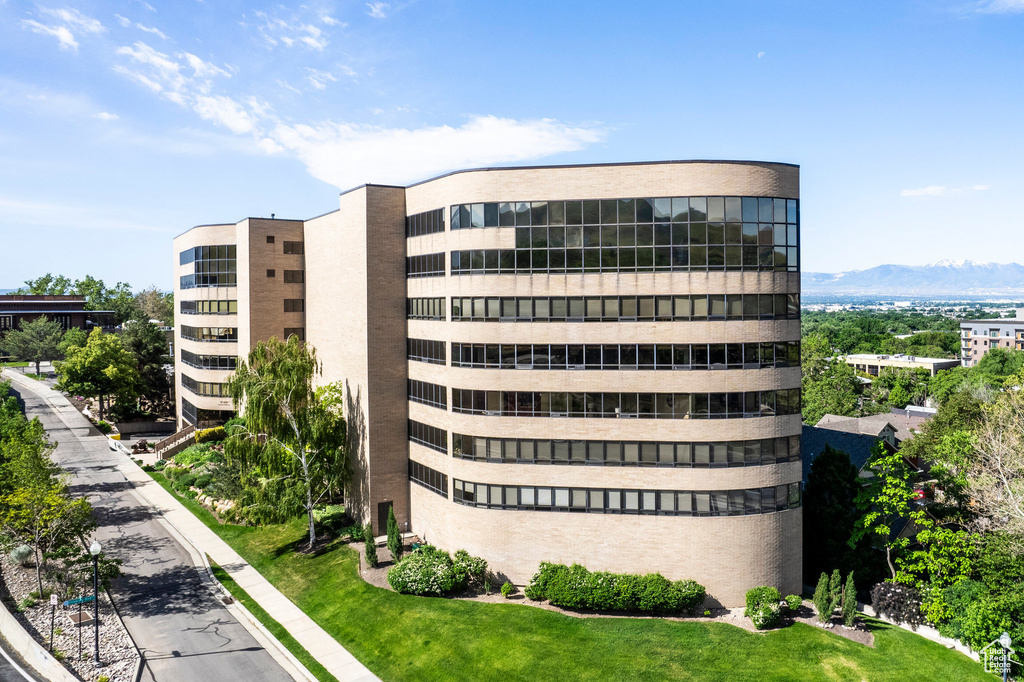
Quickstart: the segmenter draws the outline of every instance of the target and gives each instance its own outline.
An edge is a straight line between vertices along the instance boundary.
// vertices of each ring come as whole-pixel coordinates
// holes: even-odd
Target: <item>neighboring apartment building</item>
[[[960,322],[961,332],[961,359],[963,366],[968,367],[974,366],[989,350],[997,347],[1020,350],[1024,348],[1024,321],[1018,312],[1017,319],[1006,319],[968,320]]]
[[[390,506],[402,527],[445,549],[466,548],[518,583],[525,583],[541,561],[580,562],[595,570],[660,571],[669,578],[696,578],[723,604],[739,605],[750,587],[770,583],[789,593],[802,588],[798,167],[785,164],[700,161],[459,171],[407,187],[368,185],[341,194],[339,210],[303,222],[259,219],[194,228],[176,239],[180,418],[185,423],[226,418],[231,404],[222,387],[235,362],[257,340],[299,332],[317,349],[326,382],[344,381],[355,476],[348,505],[381,533]]]
[[[23,324],[44,316],[61,324],[63,329],[78,328],[89,331],[93,326],[110,327],[114,324],[114,311],[97,311],[85,309],[86,301],[84,297],[77,295],[34,295],[6,294],[0,296],[0,334],[10,329],[17,329]]]
[[[858,371],[877,376],[883,368],[894,368],[927,369],[932,377],[939,371],[949,369],[960,365],[960,360],[931,358],[900,354],[885,355],[881,354],[851,354],[844,357],[845,362],[853,367]]]

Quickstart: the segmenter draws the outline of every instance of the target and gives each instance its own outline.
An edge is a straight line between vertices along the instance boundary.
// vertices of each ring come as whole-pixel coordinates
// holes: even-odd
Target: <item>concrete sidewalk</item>
[[[380,680],[310,618],[246,562],[214,532],[208,528],[169,493],[144,472],[123,452],[111,452],[114,468],[132,484],[135,495],[151,506],[155,514],[177,534],[201,556],[205,554],[222,567],[267,613],[284,627],[318,662],[341,682],[362,682]],[[88,430],[88,423],[62,394],[42,384],[5,370],[4,377],[16,384],[31,383],[26,388],[43,397],[73,431]]]
[[[225,542],[190,512],[174,497],[126,457],[121,456],[117,468],[135,487],[136,493],[151,504],[174,529],[199,551],[206,554],[226,571],[269,615],[280,623],[313,657],[341,682],[361,682],[380,681],[373,674],[307,615],[272,585]]]

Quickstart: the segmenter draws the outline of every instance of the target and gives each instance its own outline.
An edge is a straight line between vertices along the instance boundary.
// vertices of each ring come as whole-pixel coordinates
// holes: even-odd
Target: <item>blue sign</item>
[[[92,602],[96,598],[93,596],[80,597],[81,598],[64,601],[63,604],[64,606],[68,606]]]

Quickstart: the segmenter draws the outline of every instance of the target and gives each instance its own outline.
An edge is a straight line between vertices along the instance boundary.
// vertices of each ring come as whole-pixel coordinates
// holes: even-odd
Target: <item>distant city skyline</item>
[[[923,265],[950,258],[1005,263],[1024,260],[1024,214],[1015,208],[1024,173],[1021,167],[1024,58],[1024,0],[945,1],[908,3],[634,3],[626,5],[523,2],[503,6],[463,2],[308,3],[293,9],[274,3],[29,2],[0,0],[0,59],[0,240],[4,254],[0,290],[49,272],[172,289],[171,238],[197,224],[236,221],[246,216],[308,218],[337,208],[337,192],[364,183],[409,184],[458,168],[504,165],[576,164],[681,159],[752,159],[801,165],[803,271],[840,272],[890,264]]]

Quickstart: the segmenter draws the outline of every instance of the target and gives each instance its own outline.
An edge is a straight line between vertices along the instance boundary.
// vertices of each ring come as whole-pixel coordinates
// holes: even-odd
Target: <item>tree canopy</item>
[[[99,418],[103,419],[105,402],[109,396],[116,396],[118,400],[129,401],[136,399],[143,388],[135,358],[114,334],[104,334],[98,327],[89,334],[85,347],[72,346],[67,349],[66,359],[55,364],[60,378],[59,384],[61,389],[73,394],[97,398],[99,403]]]
[[[60,345],[64,332],[61,326],[57,321],[51,320],[44,315],[29,322],[22,322],[19,329],[8,331],[2,340],[5,350],[18,360],[35,363],[36,374],[40,374],[40,362],[55,360],[62,357]]]
[[[243,412],[245,425],[232,427],[226,451],[232,457],[241,460],[248,473],[248,485],[279,493],[291,491],[298,494],[298,503],[308,517],[309,548],[315,545],[314,508],[323,501],[340,496],[349,477],[346,423],[343,414],[342,392],[334,384],[315,389],[313,383],[321,368],[314,349],[292,335],[286,343],[274,337],[268,341],[257,343],[244,361],[240,359],[235,373],[227,383],[236,409]]]

